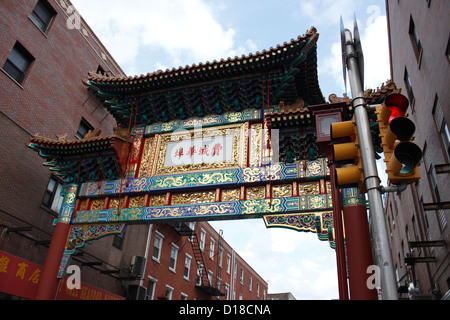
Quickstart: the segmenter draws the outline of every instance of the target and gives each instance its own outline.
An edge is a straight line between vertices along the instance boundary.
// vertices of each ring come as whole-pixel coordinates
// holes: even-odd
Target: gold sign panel
[[[247,162],[248,128],[248,123],[231,125],[214,128],[207,128],[188,130],[183,130],[161,135],[158,142],[156,166],[155,175],[165,175],[181,173],[205,171],[243,167],[246,167]]]

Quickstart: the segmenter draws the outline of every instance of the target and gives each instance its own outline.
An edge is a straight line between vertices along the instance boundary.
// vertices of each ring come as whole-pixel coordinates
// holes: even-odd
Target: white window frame
[[[213,271],[209,270],[208,269],[208,273],[207,277],[208,281],[208,285],[211,286],[213,285]]]
[[[228,253],[227,255],[227,269],[226,271],[229,275],[231,271],[231,257]]]
[[[227,283],[225,283],[225,300],[229,300],[230,297],[229,296],[230,285]]]
[[[177,258],[178,256],[179,247],[173,243],[172,242],[171,252],[170,250],[169,266],[169,270],[170,270],[175,273],[176,273]],[[175,252],[175,256],[173,258],[172,253]],[[173,267],[170,266],[170,265],[172,262],[173,260]]]
[[[197,276],[196,285],[200,285],[202,284],[202,280],[201,275],[203,271],[204,266],[201,264],[200,263],[197,267]]]
[[[195,232],[195,227],[196,223],[194,222],[189,222],[189,228]],[[191,243],[193,242],[193,235],[190,235],[188,238]]]
[[[190,270],[192,261],[192,257],[188,254],[186,253],[184,268],[183,273],[183,277],[184,279],[189,281],[190,279]],[[188,270],[187,273],[188,273],[186,277],[185,273],[186,269]]]
[[[201,250],[204,251],[205,247],[206,237],[206,231],[203,229],[201,229],[200,242],[200,244],[199,245]]]
[[[209,255],[211,260],[214,260],[214,256],[215,244],[216,242],[214,238],[210,238],[210,253]]]
[[[152,259],[157,262],[160,263],[160,259],[161,255],[163,240],[164,240],[164,236],[160,233],[157,231],[155,232],[154,247],[153,245]],[[156,257],[154,256],[155,248],[158,248],[158,256]],[[156,244],[156,239],[160,239],[159,248]]]
[[[155,292],[156,285],[158,280],[157,279],[150,276],[148,276],[147,288],[146,295],[146,300],[154,300]],[[151,295],[147,294],[149,293],[148,286],[148,282],[153,282],[153,287],[151,291]]]
[[[166,284],[166,288],[165,295],[168,300],[172,300],[173,296],[173,294],[174,288]],[[169,295],[166,294],[169,293]]]
[[[218,264],[220,268],[222,268],[223,258],[223,247],[221,246],[219,246],[219,253]]]

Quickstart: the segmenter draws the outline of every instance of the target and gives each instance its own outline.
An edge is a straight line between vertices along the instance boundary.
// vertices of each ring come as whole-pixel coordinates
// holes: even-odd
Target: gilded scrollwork
[[[85,199],[81,200],[81,201],[79,209],[81,211],[86,210],[87,208],[88,199]]]
[[[144,144],[144,149],[142,155],[139,172],[139,177],[144,177],[149,176],[150,163],[151,157],[152,144],[153,138],[146,138]]]
[[[238,201],[240,196],[240,188],[236,188],[232,189],[223,189],[221,198],[223,202],[232,201]]]
[[[309,182],[305,183],[300,183],[298,184],[299,194],[300,196],[311,195],[319,194],[320,193],[319,188],[319,182]]]
[[[110,206],[109,204],[110,209],[117,209],[119,205],[119,197],[115,197],[117,198],[111,198],[110,201]],[[124,208],[125,202],[125,197],[121,197],[120,200],[120,208]]]
[[[144,205],[145,196],[133,196],[135,197],[130,197],[129,201],[129,205],[128,205],[130,208],[143,207]]]
[[[275,198],[290,197],[292,193],[292,185],[290,184],[281,184],[283,185],[278,185],[272,186],[272,197]]]
[[[100,198],[101,199],[95,199],[92,201],[91,210],[99,210],[103,209],[104,203],[105,202],[104,199]]]
[[[201,203],[207,203],[214,202],[215,200],[215,191],[201,191],[199,192],[192,192],[176,193],[172,194],[172,205],[190,204]]]
[[[152,195],[150,199],[150,206],[164,206],[166,202],[166,195],[164,194],[154,194],[156,195]]]
[[[246,191],[247,193],[247,199],[249,200],[260,199],[264,199],[265,197],[265,187],[263,186],[258,186],[256,187],[248,187]]]

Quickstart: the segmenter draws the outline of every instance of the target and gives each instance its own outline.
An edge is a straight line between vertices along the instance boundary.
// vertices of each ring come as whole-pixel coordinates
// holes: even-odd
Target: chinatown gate
[[[334,186],[333,165],[327,156],[329,141],[329,126],[331,122],[352,119],[352,105],[346,102],[326,103],[318,86],[316,44],[319,35],[313,28],[304,35],[269,50],[254,54],[132,77],[111,77],[90,73],[83,81],[89,90],[116,119],[118,126],[112,135],[107,136],[94,129],[81,140],[72,141],[33,136],[28,145],[47,161],[43,164],[67,181],[63,191],[64,198],[40,281],[36,299],[53,299],[58,279],[63,278],[72,256],[78,249],[99,238],[123,233],[126,224],[145,224],[168,223],[187,230],[189,221],[262,218],[267,227],[285,227],[300,231],[315,232],[320,240],[329,241],[331,247],[336,249],[341,298],[345,299],[348,269],[350,288],[356,298],[376,299],[376,291],[366,289],[352,289],[352,283],[365,281],[367,266],[372,264],[365,201],[356,188],[338,189]],[[344,247],[343,222],[346,214],[350,214],[345,230],[346,254]],[[356,238],[351,239],[353,230]]]

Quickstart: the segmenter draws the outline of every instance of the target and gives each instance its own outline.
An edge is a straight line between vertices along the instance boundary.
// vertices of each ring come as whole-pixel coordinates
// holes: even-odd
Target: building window
[[[212,286],[213,280],[213,272],[210,270],[208,270],[208,285],[211,286]]]
[[[176,266],[178,251],[179,248],[174,244],[172,244],[171,252],[170,256],[169,269],[174,272],[176,272]]]
[[[414,95],[410,78],[407,70],[405,66],[404,78],[404,82],[407,89],[408,96],[410,103],[412,111],[413,113],[414,111],[414,105],[415,99]]]
[[[252,277],[250,274],[249,279],[249,291],[252,291]]]
[[[257,297],[259,297],[260,285],[261,284],[257,283]]]
[[[420,62],[423,52],[423,50],[417,30],[412,17],[411,15],[410,18],[409,33],[414,52],[418,61],[419,62]]]
[[[219,252],[218,263],[219,267],[221,267],[222,269],[223,255],[223,249],[220,245],[219,248]]]
[[[153,259],[158,262],[160,262],[161,249],[163,240],[163,237],[158,231],[155,236],[154,246],[152,255],[152,259]]]
[[[431,156],[426,143],[423,149],[423,157],[425,168],[430,182],[430,186],[431,188],[433,194],[434,192],[435,200],[440,203],[440,196],[437,184],[435,170],[431,160]]]
[[[30,18],[36,25],[41,31],[45,33],[48,29],[53,18],[57,13],[56,12],[50,4],[45,0],[39,0],[30,17]]]
[[[105,75],[105,72],[103,68],[99,65],[98,66],[96,73],[101,75]]]
[[[193,242],[193,234],[195,231],[195,222],[189,222],[189,227],[193,232],[188,238],[191,243]]]
[[[231,268],[231,257],[228,253],[227,255],[227,266],[226,271],[229,275],[230,274]]]
[[[124,234],[124,233],[122,234],[114,235],[113,240],[113,241],[112,245],[116,248],[120,250],[122,249]]]
[[[219,292],[220,292],[221,288],[221,278],[218,277],[216,281],[216,287]],[[217,295],[219,296],[215,296],[218,298],[220,298],[220,295]]]
[[[225,300],[229,300],[229,292],[230,286],[227,282],[225,285]]]
[[[166,285],[165,298],[166,296],[167,300],[172,300],[172,297],[174,288],[168,285]]]
[[[199,264],[197,270],[197,280],[196,285],[202,285],[202,281],[203,265],[201,264]]]
[[[449,157],[450,159],[450,134],[448,126],[444,117],[443,110],[437,95],[436,94],[435,98],[432,112],[434,117],[437,129],[440,134],[442,142],[446,152],[445,152],[448,158]]]
[[[244,268],[241,267],[240,274],[240,283],[243,284],[244,280]]]
[[[50,179],[46,188],[42,202],[42,205],[47,208],[57,213],[59,213],[64,198],[61,194],[62,189],[63,185],[60,181],[53,177],[50,177]]]
[[[200,241],[200,248],[203,252],[204,251],[205,245],[206,233],[203,229],[201,232]]]
[[[23,82],[24,78],[29,67],[34,60],[34,57],[18,42],[16,42],[7,59],[2,69],[13,79],[20,84]]]
[[[180,300],[188,300],[188,295],[182,292],[181,295]]]
[[[146,296],[146,300],[153,300],[154,298],[155,289],[157,280],[153,278],[149,278],[147,287]]]
[[[189,280],[192,257],[187,254],[186,255],[185,260],[184,271],[183,278],[187,280]]]
[[[210,240],[210,259],[213,260],[214,260],[214,253],[215,245],[215,241],[212,237]]]
[[[81,120],[76,134],[76,138],[80,139],[80,140],[84,138],[87,133],[90,131],[88,130],[93,130],[93,128],[83,117]]]

